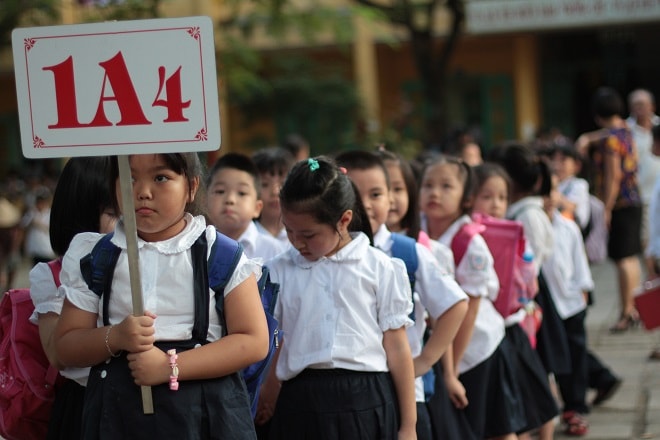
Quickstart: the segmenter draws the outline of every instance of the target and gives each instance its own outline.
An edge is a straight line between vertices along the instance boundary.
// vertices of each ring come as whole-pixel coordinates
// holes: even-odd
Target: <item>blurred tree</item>
[[[47,24],[52,24],[58,16],[58,8],[59,0],[2,0],[0,7],[0,48],[11,45],[11,34],[12,30],[20,25],[25,26],[35,26]]]
[[[351,5],[338,8],[320,0],[301,2],[290,0],[223,0],[231,11],[227,19],[220,23],[220,29],[237,31],[244,39],[260,32],[283,41],[294,29],[308,42],[332,32],[338,45],[349,44],[353,37],[352,16],[358,14],[370,21],[384,21],[406,30],[421,89],[417,95],[421,101],[414,113],[422,118],[420,136],[426,146],[440,147],[448,135],[448,118],[446,112],[446,92],[449,79],[449,65],[461,33],[465,17],[464,0],[351,0]],[[247,64],[226,64],[228,70],[239,68],[229,75],[240,78],[237,88],[230,86],[233,91],[264,93],[267,88],[259,77],[259,70],[254,69],[259,63],[259,57],[246,54],[245,49],[240,49],[241,57]],[[442,10],[449,16],[449,28],[446,37],[441,41],[437,38],[437,17]],[[232,52],[229,57],[237,57]]]
[[[329,153],[356,146],[360,114],[360,105],[350,69],[350,43],[352,39],[352,13],[350,8],[329,7],[315,4],[313,8],[300,8],[287,0],[247,1],[226,0],[222,2],[230,11],[225,19],[219,22],[221,45],[219,52],[220,74],[226,84],[229,103],[239,108],[248,130],[251,123],[268,120],[274,124],[276,139],[264,138],[263,133],[253,132],[245,147],[258,148],[282,141],[290,133],[298,133],[308,140],[315,154]],[[314,61],[310,56],[311,43],[327,40],[329,35],[334,46],[339,47],[332,58],[342,60],[336,64]],[[295,34],[298,48],[294,51],[260,51],[248,43],[266,37],[272,41],[275,48]]]
[[[0,7],[0,48],[11,45],[11,33],[14,28],[19,27],[37,26],[58,24],[62,0],[1,0]],[[162,0],[77,0],[80,4],[88,7],[83,10],[83,21],[89,22],[149,18],[158,17],[158,6]]]
[[[408,34],[414,61],[422,88],[421,92],[424,132],[423,136],[426,146],[442,147],[448,133],[448,119],[446,111],[446,93],[449,77],[449,63],[460,37],[465,17],[465,9],[464,0],[390,0],[386,2],[375,0],[352,0],[362,5],[379,11],[394,25],[405,28]],[[436,17],[443,7],[450,16],[449,32],[441,45],[436,38]]]

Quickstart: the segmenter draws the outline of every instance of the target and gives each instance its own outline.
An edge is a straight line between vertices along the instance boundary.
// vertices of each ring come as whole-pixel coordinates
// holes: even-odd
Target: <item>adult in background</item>
[[[660,177],[660,157],[655,156],[651,151],[653,142],[652,128],[660,123],[660,117],[655,114],[655,99],[653,94],[645,89],[637,89],[628,94],[628,104],[630,116],[625,120],[632,132],[638,154],[639,161],[638,180],[643,209],[642,214],[641,239],[643,248],[648,245],[649,237],[649,209],[651,197],[656,180]],[[647,270],[650,274],[653,269],[653,261],[647,258]]]
[[[601,87],[595,93],[592,102],[592,109],[596,123],[601,129],[583,134],[576,140],[576,147],[581,154],[590,158],[594,166],[594,181],[592,185],[595,195],[605,204],[605,220],[609,227],[608,255],[616,264],[619,284],[620,304],[620,316],[618,321],[609,329],[613,332],[623,332],[639,322],[639,316],[634,307],[633,290],[640,284],[641,270],[639,255],[642,251],[640,236],[642,208],[637,179],[638,165],[637,153],[631,131],[622,117],[623,107],[623,100],[617,91],[609,87]]]

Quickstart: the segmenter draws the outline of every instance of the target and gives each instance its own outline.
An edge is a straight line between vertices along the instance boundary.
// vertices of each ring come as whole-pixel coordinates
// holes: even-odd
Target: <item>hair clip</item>
[[[309,158],[308,161],[308,165],[311,172],[313,172],[319,169],[319,164],[317,160],[312,158]]]
[[[340,165],[339,169],[345,176],[347,173],[347,169],[345,167],[341,167]]]

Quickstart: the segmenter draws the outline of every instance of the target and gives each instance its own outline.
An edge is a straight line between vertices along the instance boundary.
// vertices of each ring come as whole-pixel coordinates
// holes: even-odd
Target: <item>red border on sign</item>
[[[33,148],[92,147],[105,147],[115,145],[141,145],[198,142],[208,139],[206,135],[208,125],[203,63],[202,40],[201,29],[197,26],[180,27],[158,29],[123,31],[94,33],[25,38],[24,41],[24,48],[27,86],[29,105],[30,121],[33,143]],[[172,31],[178,31],[183,30],[196,40],[198,44],[202,91],[202,100],[204,119],[204,124],[191,138],[176,140],[161,140],[111,143],[51,145],[46,145],[42,138],[35,134],[32,107],[32,99],[31,94],[28,56],[28,52],[41,40],[62,38],[83,37],[105,35],[110,35]]]

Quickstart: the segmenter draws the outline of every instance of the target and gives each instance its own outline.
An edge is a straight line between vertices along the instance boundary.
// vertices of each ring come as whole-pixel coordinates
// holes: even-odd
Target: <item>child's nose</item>
[[[136,195],[138,200],[150,199],[151,195],[149,185],[142,184],[138,182],[134,182],[133,187],[134,192]]]

